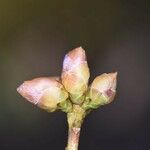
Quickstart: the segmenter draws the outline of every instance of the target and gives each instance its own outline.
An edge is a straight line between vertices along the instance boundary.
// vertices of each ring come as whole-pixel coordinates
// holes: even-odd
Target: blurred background
[[[24,80],[28,80],[40,76],[47,76],[60,75],[64,56],[68,51],[81,45],[86,51],[91,72],[90,82],[98,75],[107,72],[118,71],[118,93],[115,100],[112,104],[102,107],[88,115],[85,121],[82,129],[79,150],[146,150],[150,149],[150,101],[149,103],[150,96],[149,85],[150,71],[149,67],[150,61],[150,5],[149,1],[127,0],[97,0],[93,1],[83,0],[43,0],[0,0],[0,94],[0,150],[60,150],[64,149],[66,145],[67,135],[67,127],[66,116],[63,112],[48,113],[34,106],[21,97],[15,90]]]

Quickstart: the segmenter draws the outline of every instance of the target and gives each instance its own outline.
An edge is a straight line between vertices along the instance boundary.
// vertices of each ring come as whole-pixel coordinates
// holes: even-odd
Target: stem
[[[66,149],[67,150],[78,150],[79,141],[81,126],[85,117],[85,113],[86,114],[84,110],[78,105],[73,105],[73,111],[67,114],[68,124],[69,128],[68,133],[68,143]]]
[[[79,141],[80,133],[80,129],[82,128],[78,128],[74,127],[72,128],[70,128],[68,134],[68,144],[66,150],[78,150]]]

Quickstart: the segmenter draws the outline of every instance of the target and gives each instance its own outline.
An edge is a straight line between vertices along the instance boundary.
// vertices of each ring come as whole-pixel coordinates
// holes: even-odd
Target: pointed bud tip
[[[36,92],[33,91],[26,83],[25,81],[24,83],[23,83],[17,88],[17,92],[26,99],[30,102],[34,104],[37,104],[38,93],[37,95]]]
[[[118,73],[116,72],[112,73],[108,73],[109,76],[111,80],[111,90],[116,91],[117,81],[117,77]]]
[[[78,47],[72,50],[68,53],[68,56],[73,59],[78,59],[76,58],[83,60],[87,59],[86,58],[85,50],[80,46],[81,47]]]
[[[22,85],[18,86],[20,87],[16,87],[18,88],[16,89],[19,94],[22,95]]]
[[[81,47],[83,46],[80,46],[76,48],[75,47],[74,51],[81,52],[85,52],[85,50]]]
[[[20,85],[19,85],[16,90],[17,90],[17,91],[20,95],[21,93],[22,92],[24,83]]]
[[[108,74],[111,78],[115,80],[117,78],[118,72],[113,72],[115,73],[108,73]]]
[[[16,89],[19,94],[20,92],[20,87],[20,86],[16,88],[18,89]]]

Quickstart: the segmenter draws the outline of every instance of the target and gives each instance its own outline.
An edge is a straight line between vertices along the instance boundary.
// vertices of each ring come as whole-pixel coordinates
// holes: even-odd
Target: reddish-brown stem
[[[79,141],[80,133],[80,128],[73,127],[69,129],[68,134],[68,144],[66,150],[78,150]]]

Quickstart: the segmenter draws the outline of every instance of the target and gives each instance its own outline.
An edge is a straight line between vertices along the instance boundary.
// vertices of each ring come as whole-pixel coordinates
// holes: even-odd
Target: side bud
[[[71,101],[74,103],[78,104],[82,103],[84,99],[84,95],[87,89],[89,77],[90,76],[89,71],[89,70],[86,58],[85,51],[80,47],[77,48],[71,51],[65,56],[63,64],[63,69],[61,79],[62,79],[62,83],[65,87],[66,90],[70,93]]]
[[[91,85],[91,86],[87,95],[87,98],[88,96],[90,100],[88,104],[87,104],[89,108],[94,108],[92,109],[99,107],[100,105],[104,105],[109,103],[113,101],[116,93],[116,86],[117,82],[116,77],[117,77],[117,73],[109,73],[107,74],[105,73],[101,75],[97,77],[96,77]],[[85,107],[85,104],[84,105]]]
[[[65,89],[64,89],[62,84],[60,83],[58,78],[54,77],[42,77],[40,78],[36,78],[32,80],[28,81],[26,81],[21,85],[17,88],[17,91],[25,98],[30,102],[34,104],[37,104],[39,107],[48,111],[51,112],[55,111],[58,107],[58,103],[59,104],[62,102],[66,101],[67,97],[68,99],[68,94]]]

